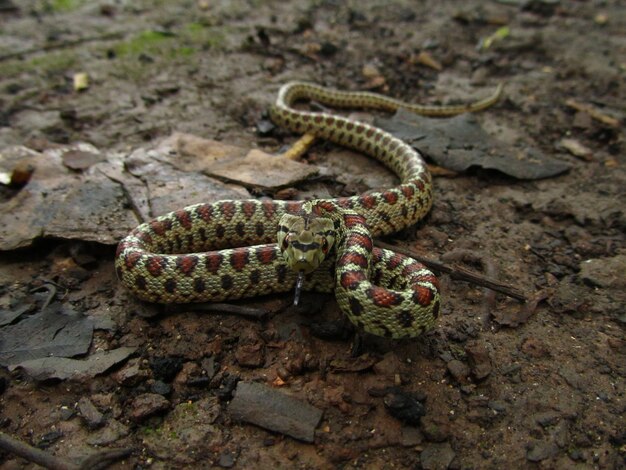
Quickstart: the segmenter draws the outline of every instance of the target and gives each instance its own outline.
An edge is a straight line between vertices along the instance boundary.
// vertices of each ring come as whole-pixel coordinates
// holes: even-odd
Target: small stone
[[[446,442],[447,443],[435,444],[431,444],[425,447],[420,456],[421,467],[425,470],[444,470],[448,469],[453,460],[456,455],[450,444]]]
[[[244,367],[255,368],[263,366],[265,362],[265,343],[256,330],[252,329],[247,329],[241,335],[235,354],[235,359],[237,360],[238,364]]]
[[[216,362],[215,363],[215,358],[216,357],[212,356],[211,357],[202,359],[201,363],[201,367],[204,372],[205,372],[206,376],[210,379],[214,377],[217,371]]]
[[[373,369],[376,374],[392,376],[400,371],[402,364],[400,360],[394,352],[389,352],[385,354],[382,360],[373,365]]]
[[[235,459],[232,453],[227,451],[221,454],[218,461],[217,465],[223,468],[229,468],[233,467],[235,463]]]
[[[149,376],[149,371],[142,369],[138,359],[132,359],[121,369],[113,374],[112,377],[118,384],[131,387],[145,381]]]
[[[458,384],[465,384],[469,383],[469,379],[470,371],[469,367],[461,361],[454,359],[447,363],[447,368],[449,372]]]
[[[413,447],[418,445],[422,443],[424,439],[424,436],[418,428],[411,426],[404,426],[401,428],[401,432],[400,445],[407,447]]]
[[[413,394],[396,391],[387,394],[384,398],[384,404],[387,410],[393,417],[411,425],[418,425],[421,419],[426,413],[424,406]]]
[[[156,380],[151,386],[151,392],[157,394],[164,396],[168,396],[171,394],[172,388],[170,385],[160,380]]]
[[[146,393],[136,397],[131,404],[130,416],[134,421],[139,422],[151,416],[168,409],[170,406],[170,402],[161,395],[150,393]]]
[[[626,271],[626,254],[621,254],[611,258],[593,259],[587,260],[581,263],[579,276],[586,284],[595,287],[605,288],[626,289],[626,276],[623,275]]]
[[[550,442],[540,441],[533,441],[527,444],[527,448],[526,459],[532,462],[539,462],[547,459],[553,456],[557,453],[557,448],[554,444]]]
[[[88,444],[96,446],[106,446],[112,444],[122,438],[127,436],[130,432],[129,428],[115,419],[110,419],[107,425],[98,431],[90,434],[87,440]]]
[[[541,425],[543,428],[548,427],[553,425],[558,422],[560,417],[558,413],[547,411],[549,412],[538,413],[533,416],[534,421]]]
[[[487,406],[494,411],[501,413],[505,412],[507,408],[506,404],[504,402],[497,400],[493,400],[488,402]]]
[[[486,347],[483,342],[473,341],[468,343],[465,349],[468,359],[470,369],[473,375],[477,380],[481,380],[487,377],[491,373],[492,367],[490,357]]]
[[[178,357],[154,357],[150,359],[150,366],[156,379],[167,383],[172,382],[183,366],[183,360]]]
[[[432,442],[445,442],[450,436],[450,424],[447,417],[435,416],[427,415],[422,418],[420,428],[426,439]]]
[[[96,429],[102,427],[106,421],[104,416],[87,397],[82,397],[78,403],[78,408],[81,414],[87,425],[91,429]]]

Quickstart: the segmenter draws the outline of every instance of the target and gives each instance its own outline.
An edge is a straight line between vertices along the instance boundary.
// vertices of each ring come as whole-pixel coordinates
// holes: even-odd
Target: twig
[[[186,311],[196,311],[232,314],[257,319],[263,319],[268,313],[265,309],[222,303],[217,303],[205,302],[207,303],[183,304],[169,304],[165,307],[167,311],[176,313]]]
[[[96,36],[89,36],[50,44],[39,47],[35,47],[0,55],[0,61],[11,59],[27,55],[59,49],[76,46],[84,43],[102,40],[118,39],[123,38],[125,33],[119,32],[114,33],[108,33]]]
[[[107,467],[114,462],[130,455],[133,450],[128,448],[120,449],[107,450],[99,452],[87,457],[78,465],[68,460],[57,457],[49,453],[25,443],[0,431],[0,448],[6,451],[51,470],[99,470]]]
[[[63,459],[61,459],[39,449],[31,446],[4,433],[0,432],[0,448],[25,459],[49,469],[56,470],[80,470],[79,466]]]
[[[382,248],[392,250],[413,258],[419,261],[431,269],[435,271],[448,274],[454,279],[465,281],[488,288],[524,302],[528,300],[526,295],[520,290],[505,284],[495,279],[487,277],[463,267],[458,266],[452,267],[431,259],[425,258],[419,255],[411,250],[386,243],[380,241],[376,241],[376,245]]]

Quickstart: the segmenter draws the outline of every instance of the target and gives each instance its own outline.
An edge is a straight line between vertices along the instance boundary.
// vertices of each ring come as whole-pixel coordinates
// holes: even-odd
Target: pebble
[[[141,368],[140,363],[138,359],[132,359],[121,369],[113,374],[112,375],[113,378],[118,384],[126,386],[134,386],[146,380],[149,376],[149,372],[146,370]]]
[[[459,360],[453,359],[447,363],[447,368],[449,372],[455,380],[457,382],[460,384],[465,384],[469,383],[470,368],[466,364]]]
[[[168,384],[160,380],[156,380],[151,386],[151,392],[157,394],[164,396],[169,396],[171,393],[172,389],[171,385]]]
[[[450,425],[449,421],[446,417],[427,415],[421,419],[420,431],[421,430],[427,440],[431,442],[445,442],[450,436]]]
[[[425,447],[420,456],[421,467],[425,470],[445,470],[449,468],[456,454],[449,443],[436,444],[431,444]]]
[[[551,442],[541,441],[533,441],[528,443],[526,457],[528,461],[535,462],[539,462],[547,459],[555,455],[557,451],[556,445]]]
[[[484,379],[492,372],[492,367],[490,357],[486,347],[483,342],[473,341],[466,345],[465,351],[468,357],[469,366],[473,376],[478,380]]]
[[[96,429],[102,427],[106,421],[104,416],[87,397],[82,397],[78,403],[78,408],[82,417],[87,425],[91,429]]]
[[[153,415],[168,409],[170,407],[170,403],[166,398],[161,395],[153,393],[146,393],[136,397],[131,404],[130,416],[133,421],[139,422]]]
[[[412,394],[398,391],[394,391],[385,395],[384,400],[384,404],[390,415],[410,425],[419,425],[421,419],[426,413],[424,405]]]

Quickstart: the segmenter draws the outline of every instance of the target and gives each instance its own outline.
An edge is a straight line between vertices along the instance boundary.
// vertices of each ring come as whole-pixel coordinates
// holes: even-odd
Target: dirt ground
[[[435,170],[435,203],[430,215],[412,232],[392,241],[433,259],[462,264],[525,292],[531,305],[442,274],[443,312],[437,329],[415,340],[394,341],[366,336],[354,356],[353,333],[331,332],[327,321],[342,319],[333,299],[311,293],[300,311],[290,309],[291,295],[244,302],[270,311],[261,319],[183,309],[172,311],[137,301],[116,280],[113,267],[115,243],[138,220],[110,223],[105,219],[91,230],[70,230],[75,214],[59,214],[28,241],[0,253],[0,308],[4,317],[23,308],[24,315],[2,323],[0,350],[5,351],[10,329],[36,317],[48,292],[60,311],[77,313],[94,327],[87,354],[68,355],[82,361],[109,350],[133,352],[106,370],[66,379],[42,379],[21,366],[0,368],[0,431],[74,462],[104,449],[132,449],[114,468],[377,468],[478,469],[507,468],[626,469],[626,164],[623,129],[626,115],[626,5],[620,1],[509,0],[505,1],[238,1],[0,0],[0,153],[3,166],[10,149],[19,146],[41,154],[84,141],[108,159],[126,164],[137,149],[150,149],[176,132],[276,154],[296,139],[287,132],[272,128],[265,113],[283,82],[300,78],[343,89],[367,89],[407,100],[433,104],[466,102],[486,95],[503,81],[505,94],[496,106],[475,115],[482,128],[515,156],[527,148],[570,169],[541,179],[520,179],[473,163],[467,171],[445,174]],[[235,419],[229,407],[237,381],[257,382],[323,412],[311,443]],[[348,184],[332,174],[281,192],[300,197],[313,188],[333,195],[366,191],[365,174]],[[343,151],[320,142],[309,152],[308,163],[324,166]],[[23,218],[28,206],[18,205],[3,217],[5,243]],[[421,420],[394,413],[394,399],[424,404]],[[131,216],[129,197],[118,180],[101,177],[114,187],[112,198]],[[33,465],[0,450],[2,469],[29,468]],[[175,193],[159,177],[159,172],[136,179],[143,185]],[[5,209],[25,190],[5,184],[0,195]],[[234,194],[276,195],[231,183],[226,188]],[[67,172],[74,178],[95,177],[87,165]],[[176,202],[184,205],[212,199],[202,192]],[[89,85],[81,89],[79,73],[87,74]],[[64,230],[45,229],[64,221]]]

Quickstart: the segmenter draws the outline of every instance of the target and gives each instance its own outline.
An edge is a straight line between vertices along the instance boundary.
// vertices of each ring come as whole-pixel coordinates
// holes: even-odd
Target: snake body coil
[[[394,233],[417,222],[428,212],[432,204],[431,177],[420,155],[403,141],[378,128],[335,115],[302,111],[291,108],[294,101],[307,98],[336,107],[369,108],[392,110],[402,107],[420,114],[444,116],[482,109],[491,105],[499,98],[500,88],[489,98],[466,106],[454,107],[432,107],[406,104],[384,96],[370,93],[336,91],[308,83],[292,82],[281,87],[277,101],[269,112],[274,123],[299,133],[308,133],[367,154],[377,159],[399,176],[401,183],[384,191],[328,200],[298,201],[227,200],[195,205],[162,216],[139,226],[119,243],[115,262],[118,278],[139,298],[152,302],[175,303],[230,300],[292,290],[300,270],[306,273],[303,289],[335,293],[340,307],[355,325],[373,334],[394,338],[413,337],[434,326],[439,311],[440,299],[436,277],[417,261],[393,252],[373,247],[372,237]],[[312,259],[314,267],[305,267]]]

